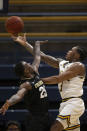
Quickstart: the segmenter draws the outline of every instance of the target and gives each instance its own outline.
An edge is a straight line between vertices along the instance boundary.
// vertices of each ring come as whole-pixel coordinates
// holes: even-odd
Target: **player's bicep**
[[[67,71],[71,71],[69,72],[76,76],[77,75],[84,75],[85,71],[85,68],[83,64],[80,64],[76,63],[72,65]]]
[[[70,79],[79,75],[82,75],[80,76],[84,75],[84,67],[81,65],[75,64],[72,66],[59,76],[61,77],[59,78],[62,78],[62,80],[66,80]]]

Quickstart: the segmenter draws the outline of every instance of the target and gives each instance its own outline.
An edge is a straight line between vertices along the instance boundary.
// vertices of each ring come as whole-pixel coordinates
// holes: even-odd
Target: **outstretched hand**
[[[13,35],[11,36],[13,40],[21,44],[24,44],[26,41],[26,33],[24,33],[24,36],[17,36]]]
[[[8,100],[7,100],[4,105],[0,108],[0,113],[4,115],[5,115],[5,114],[9,107],[10,106]]]
[[[24,36],[17,36],[14,34],[11,35],[12,39],[20,44],[24,46],[24,44],[25,46],[27,41],[26,40],[26,33],[24,33]],[[43,41],[37,41],[34,43],[39,42],[41,44],[45,44],[49,41],[47,40]]]

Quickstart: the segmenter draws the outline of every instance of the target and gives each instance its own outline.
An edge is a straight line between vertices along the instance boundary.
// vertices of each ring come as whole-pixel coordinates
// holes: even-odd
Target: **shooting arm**
[[[57,84],[70,79],[77,76],[78,75],[79,75],[83,76],[85,73],[85,68],[81,65],[75,64],[66,71],[58,75],[49,77],[47,78],[42,78],[43,82],[46,84]]]
[[[41,60],[48,64],[49,65],[55,68],[58,68],[60,60],[61,59],[56,59],[56,58],[49,55],[44,54],[46,53],[40,52],[41,58]],[[31,44],[26,41],[26,34],[24,34],[24,37],[18,36],[19,37],[12,36],[13,40],[17,42],[26,48],[28,52],[29,51],[33,56],[33,47],[30,45]],[[40,41],[40,43],[48,43],[45,41]]]
[[[41,51],[40,50],[41,59],[42,61],[51,66],[55,68],[58,68],[59,67],[59,63],[61,59],[59,58],[60,59],[56,59],[56,58],[49,55],[47,55]],[[33,48],[28,42],[25,42],[26,43],[22,45],[25,47],[32,55],[34,55]]]
[[[60,59],[56,59],[56,58],[49,55],[47,55],[41,51],[40,50],[41,59],[42,61],[51,66],[55,68],[58,68],[59,67],[59,63],[61,59],[59,58]],[[33,55],[34,55],[33,50],[33,48],[27,41],[25,45],[24,43],[24,47]]]

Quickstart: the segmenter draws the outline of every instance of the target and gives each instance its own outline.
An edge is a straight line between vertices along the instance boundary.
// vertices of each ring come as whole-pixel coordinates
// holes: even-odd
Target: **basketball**
[[[5,23],[5,26],[8,33],[17,34],[21,32],[22,32],[22,31],[24,27],[24,23],[22,19],[20,17],[16,16],[12,16],[8,18]]]

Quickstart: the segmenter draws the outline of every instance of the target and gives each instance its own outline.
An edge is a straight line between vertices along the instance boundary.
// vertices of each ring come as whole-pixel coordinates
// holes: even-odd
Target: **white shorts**
[[[79,128],[79,130],[77,131],[80,131],[80,123],[79,119],[82,114],[84,113],[85,109],[84,103],[82,99],[80,98],[72,98],[70,99],[65,102],[62,102],[60,105],[58,118],[57,116],[56,120],[60,121],[63,126],[65,130],[73,130],[77,128]]]

